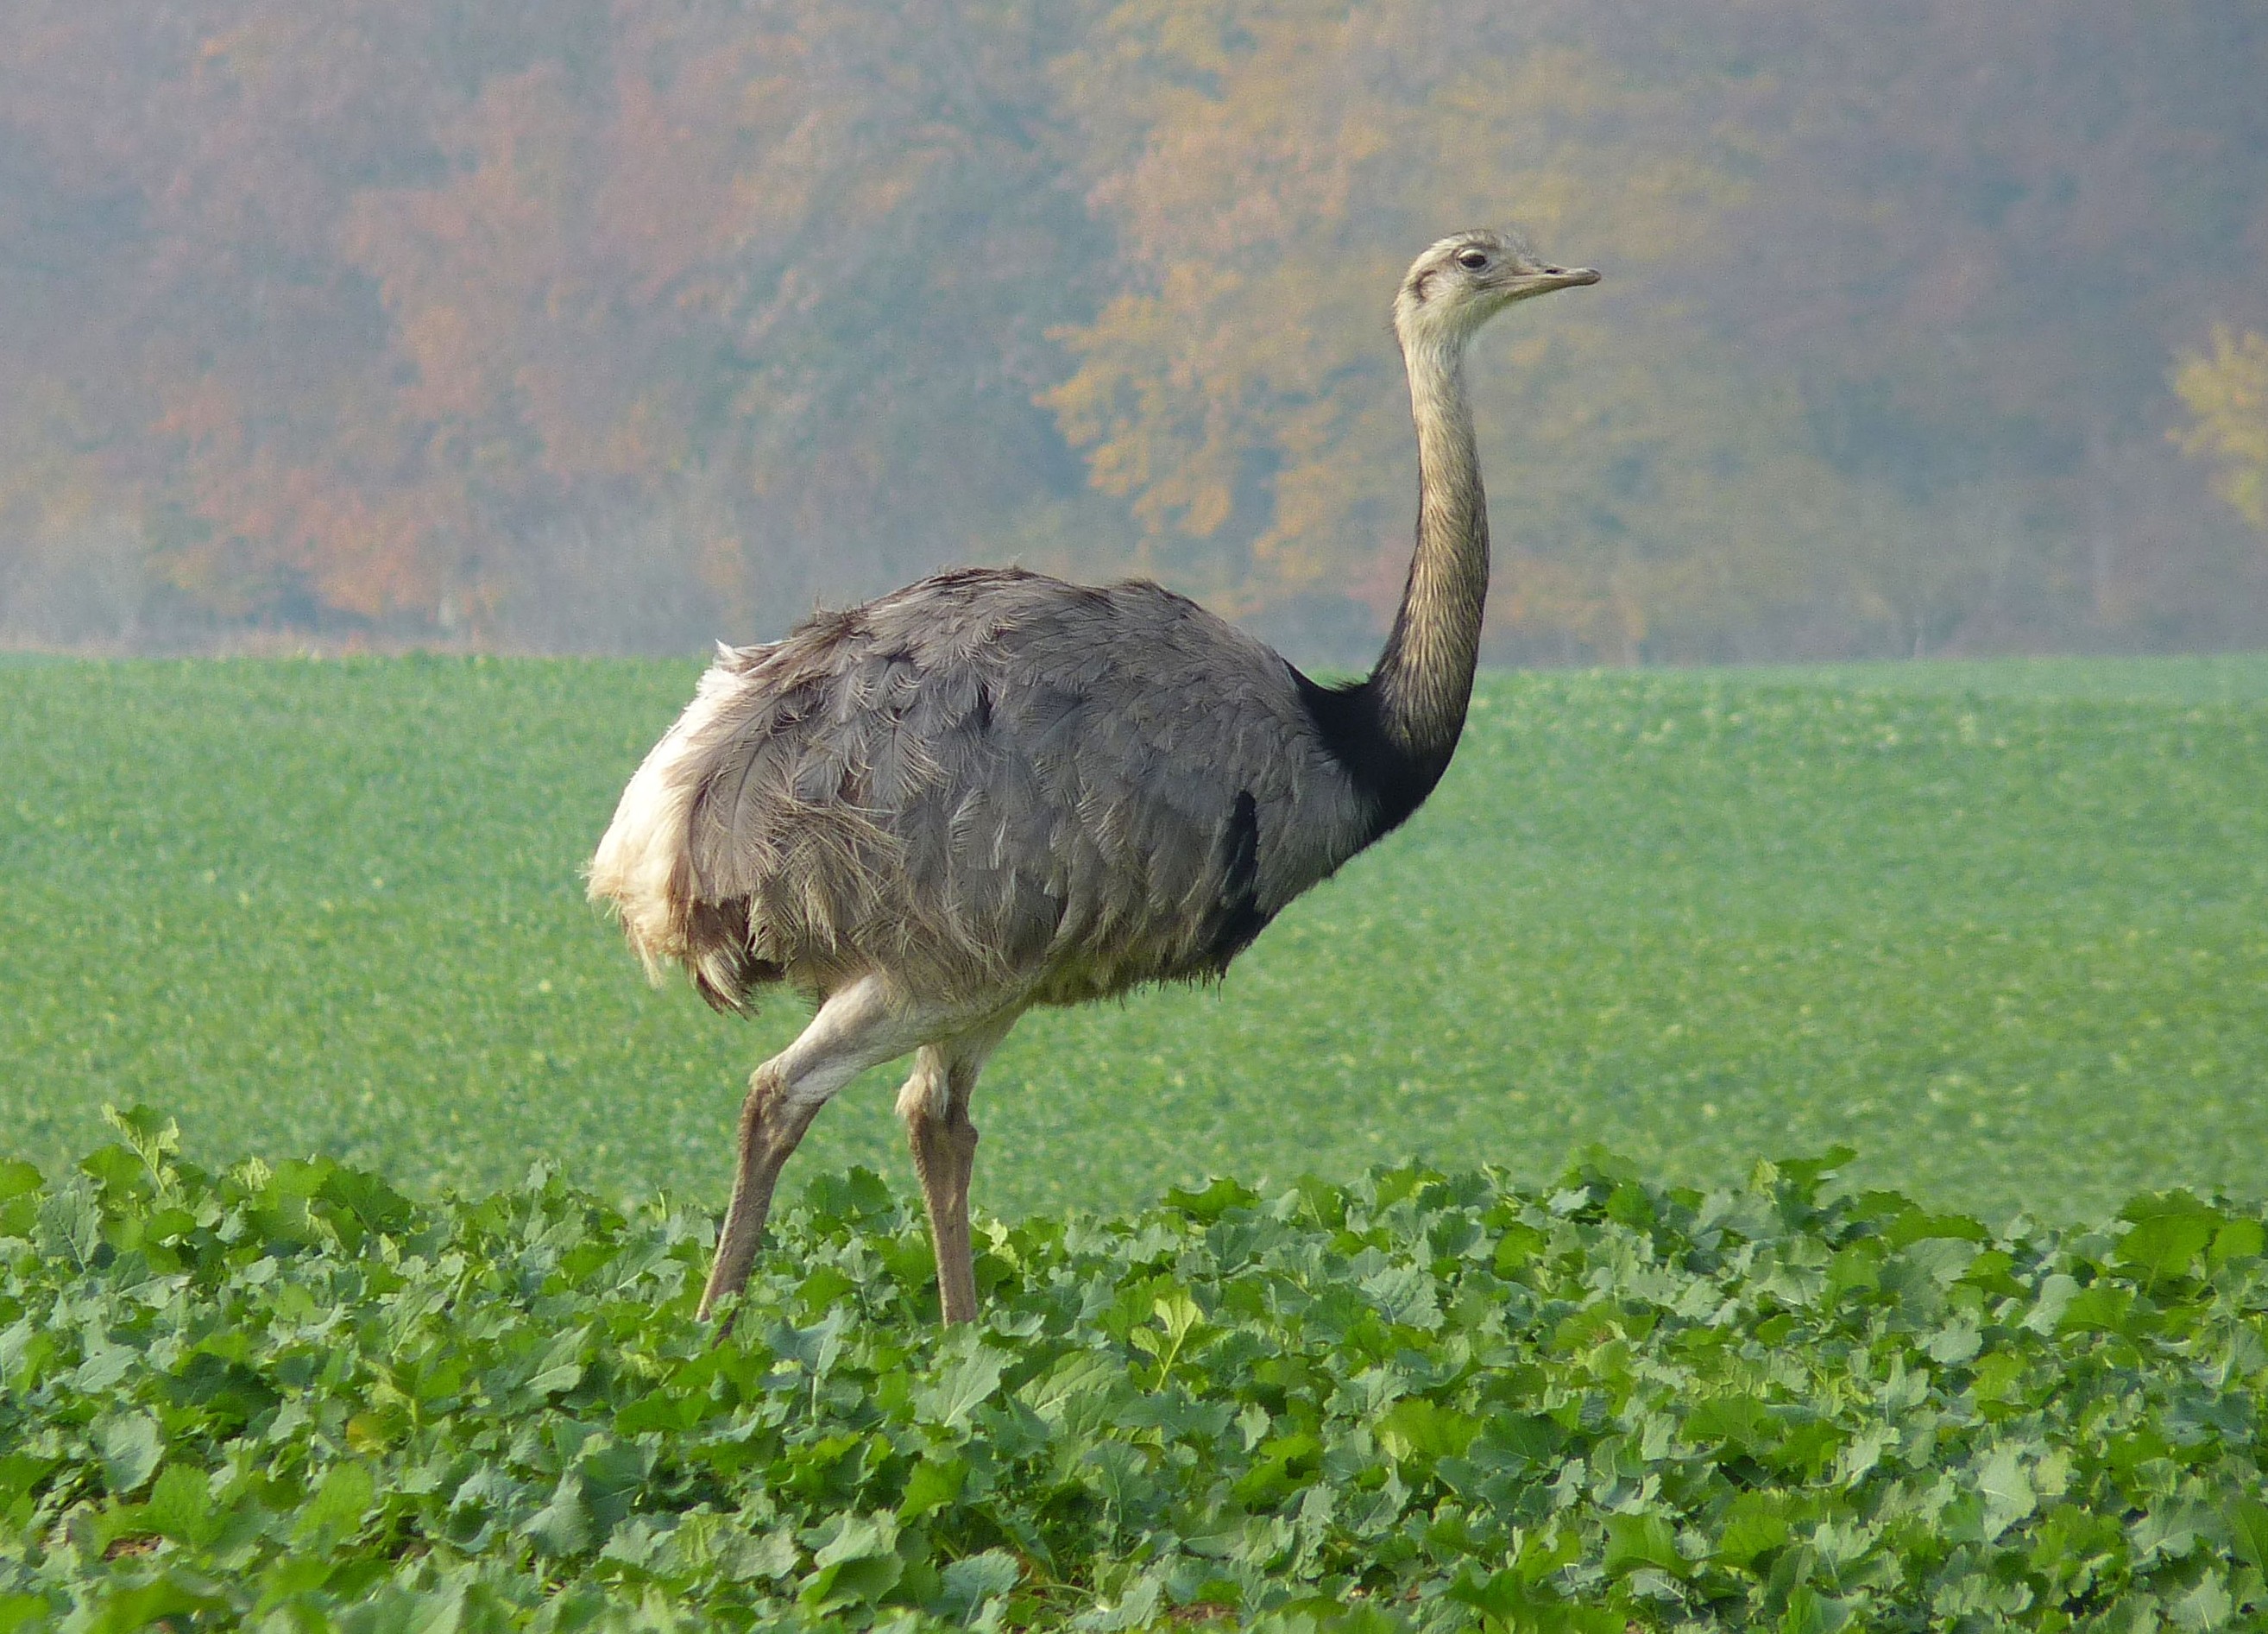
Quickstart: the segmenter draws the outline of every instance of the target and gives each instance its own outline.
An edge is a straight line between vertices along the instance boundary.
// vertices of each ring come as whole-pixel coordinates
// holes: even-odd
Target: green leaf
[[[158,1420],[144,1411],[125,1411],[108,1414],[95,1422],[92,1433],[102,1470],[105,1486],[114,1496],[125,1497],[140,1489],[157,1470],[165,1447]]]
[[[895,1215],[899,1205],[886,1180],[872,1167],[858,1164],[843,1171],[814,1175],[805,1189],[804,1201],[817,1221],[845,1227],[888,1219]]]
[[[1410,1634],[1411,1623],[1396,1610],[1370,1603],[1346,1605],[1337,1601],[1312,1597],[1290,1601],[1248,1624],[1261,1634]],[[1537,1625],[1556,1630],[1564,1625],[1555,1620]],[[1618,1620],[1612,1634],[1623,1634],[1623,1626]],[[1202,1604],[1189,1608],[1191,1612],[1203,1612]]]
[[[947,1615],[965,1620],[982,1608],[986,1601],[1010,1594],[1022,1579],[1022,1570],[1012,1555],[995,1549],[951,1563],[943,1571],[942,1608]]]
[[[1858,1155],[1856,1149],[1846,1145],[1836,1144],[1813,1158],[1777,1159],[1775,1165],[1782,1179],[1808,1191],[1827,1178],[1848,1166]]]
[[[615,1413],[612,1425],[615,1435],[630,1439],[648,1432],[675,1434],[691,1430],[710,1414],[710,1403],[699,1395],[674,1394],[666,1387],[648,1392]]]
[[[342,1166],[331,1170],[324,1177],[314,1196],[330,1206],[335,1217],[349,1216],[366,1232],[398,1234],[407,1230],[416,1216],[416,1204],[375,1174]]]
[[[1939,1214],[1911,1208],[1891,1221],[1883,1233],[1886,1241],[1894,1248],[1935,1238],[1979,1243],[1991,1241],[1991,1232],[1982,1222],[1968,1216],[1949,1213]]]
[[[2268,1578],[2268,1504],[2247,1495],[2235,1498],[2224,1512],[2235,1550],[2241,1560]]]
[[[1721,1446],[1739,1453],[1751,1454],[1776,1444],[1780,1438],[1780,1428],[1766,1402],[1749,1395],[1712,1396],[1697,1402],[1689,1410],[1683,1429],[1687,1439],[1701,1446]]]
[[[1789,1590],[1786,1608],[1778,1624],[1779,1634],[1835,1634],[1850,1622],[1849,1609],[1842,1601],[1822,1594],[1809,1583],[1801,1583]]]
[[[1463,1455],[1473,1441],[1479,1426],[1471,1417],[1425,1399],[1412,1397],[1398,1402],[1377,1421],[1374,1432],[1381,1447],[1397,1461],[1429,1466],[1444,1458]]]
[[[812,1328],[801,1329],[784,1321],[770,1325],[764,1334],[765,1343],[777,1357],[799,1363],[817,1378],[829,1375],[842,1351],[844,1334],[852,1320],[848,1308],[836,1305]]]
[[[1202,1191],[1194,1192],[1178,1188],[1168,1189],[1163,1199],[1164,1205],[1206,1225],[1215,1223],[1231,1209],[1250,1208],[1261,1202],[1259,1194],[1241,1183],[1226,1178],[1213,1178]]]
[[[995,1392],[1006,1364],[1006,1357],[984,1346],[973,1337],[958,1344],[958,1353],[948,1359],[944,1347],[940,1347],[940,1360],[945,1364],[932,1382],[919,1387],[913,1399],[922,1420],[946,1428],[955,1428]],[[973,1335],[974,1329],[964,1328],[956,1331]]]
[[[875,1602],[896,1586],[903,1573],[903,1563],[896,1552],[897,1529],[895,1520],[885,1513],[868,1515],[842,1515],[815,1540],[814,1565],[797,1599],[806,1610],[822,1612],[847,1605]]]
[[[1156,1319],[1169,1338],[1178,1343],[1183,1341],[1203,1323],[1203,1311],[1184,1289],[1175,1288],[1153,1299],[1152,1308]]]
[[[2268,1230],[2259,1219],[2236,1219],[2229,1222],[2217,1232],[2209,1253],[2209,1263],[2217,1268],[2232,1261],[2257,1257],[2268,1247]]]
[[[1621,1576],[1641,1566],[1652,1566],[1680,1578],[1689,1573],[1691,1566],[1676,1548],[1675,1530],[1661,1514],[1610,1514],[1606,1520],[1606,1541],[1602,1564],[1609,1575]]]
[[[211,1542],[217,1530],[208,1476],[192,1465],[168,1464],[158,1476],[146,1505],[145,1520],[152,1530],[186,1544],[200,1547]]]
[[[1948,1365],[1965,1364],[1975,1358],[1981,1349],[1982,1340],[1979,1331],[1973,1323],[1962,1320],[1932,1335],[1924,1348],[1932,1359]]]
[[[127,1145],[140,1158],[153,1178],[167,1169],[181,1146],[179,1123],[169,1115],[140,1103],[122,1112],[107,1102],[101,1108],[101,1118],[125,1138]]]
[[[530,1379],[527,1388],[536,1395],[548,1395],[573,1389],[582,1380],[584,1367],[578,1361],[545,1369]]]
[[[2186,1593],[2176,1597],[2169,1608],[2176,1625],[2195,1634],[2204,1634],[2228,1626],[2235,1604],[2222,1572],[2208,1568],[2203,1576]]]
[[[780,1579],[796,1571],[801,1557],[792,1530],[784,1527],[756,1535],[740,1535],[726,1552],[726,1574],[735,1580],[745,1581],[758,1579]]]
[[[100,1244],[101,1213],[93,1194],[83,1178],[74,1177],[44,1193],[36,1218],[33,1245],[43,1258],[68,1261],[75,1270],[91,1270]]]
[[[1362,1279],[1359,1285],[1388,1321],[1431,1332],[1440,1328],[1442,1320],[1432,1276],[1425,1268],[1413,1265],[1390,1266]]]
[[[2164,1191],[2146,1191],[2133,1196],[2118,1211],[2117,1218],[2134,1223],[2161,1217],[2192,1217],[2221,1218],[2218,1211],[2185,1189],[2175,1189]]]
[[[1087,1449],[1082,1461],[1095,1471],[1095,1483],[1114,1523],[1123,1523],[1129,1512],[1136,1507],[1151,1490],[1149,1461],[1141,1450],[1121,1440],[1106,1440]]]
[[[128,1634],[168,1620],[219,1612],[230,1608],[228,1599],[211,1586],[180,1572],[169,1571],[157,1580],[94,1597],[95,1616],[82,1626],[99,1634]]]
[[[911,1521],[958,1499],[968,1476],[968,1464],[957,1457],[942,1461],[926,1459],[916,1465],[907,1480],[904,1496],[896,1513],[901,1521]]]
[[[845,1514],[836,1517],[834,1522],[817,1537],[810,1540],[814,1549],[814,1566],[823,1567],[850,1560],[879,1557],[895,1553],[899,1529],[894,1518],[882,1512],[867,1514]]]
[[[1108,1353],[1086,1348],[1068,1353],[1046,1372],[1023,1386],[1019,1398],[1045,1422],[1071,1434],[1089,1434],[1107,1418],[1112,1397],[1129,1383],[1126,1365]]]
[[[2117,1286],[2106,1281],[2090,1284],[2070,1298],[2055,1328],[2058,1334],[2093,1332],[2116,1333],[2124,1331],[2135,1305],[2132,1290]]]
[[[1467,1560],[1446,1592],[1445,1598],[1471,1607],[1499,1623],[1509,1626],[1545,1623],[1548,1614],[1557,1610],[1558,1597],[1547,1587],[1530,1584],[1519,1568],[1507,1567],[1484,1577],[1473,1562]]]
[[[1984,1499],[1984,1526],[1986,1541],[1997,1540],[2002,1533],[2033,1513],[2038,1500],[2025,1462],[2017,1448],[2005,1445],[1995,1448],[1985,1459],[1977,1474],[1977,1486]]]
[[[1527,1225],[1514,1222],[1505,1229],[1491,1261],[1497,1276],[1508,1277],[1547,1248],[1549,1240],[1544,1233]]]
[[[30,1162],[16,1158],[0,1159],[0,1204],[38,1193],[44,1184],[41,1172]]]
[[[591,1512],[584,1498],[582,1476],[571,1469],[560,1478],[549,1502],[525,1523],[521,1529],[541,1553],[555,1557],[573,1556],[590,1548],[595,1540],[596,1529]]]
[[[1554,1457],[1566,1443],[1566,1432],[1557,1420],[1543,1413],[1499,1412],[1491,1417],[1474,1446],[1466,1449],[1472,1456],[1519,1464],[1540,1464]]]
[[[1787,1498],[1779,1492],[1742,1492],[1727,1509],[1712,1557],[1720,1564],[1745,1569],[1760,1556],[1786,1544],[1790,1535]]]
[[[2075,1277],[2066,1272],[2053,1272],[2041,1279],[2034,1308],[2023,1320],[2021,1326],[2036,1333],[2052,1334],[2058,1330],[2072,1301],[2080,1292],[2080,1284]]]
[[[315,1541],[335,1544],[346,1540],[357,1532],[376,1499],[376,1485],[369,1470],[358,1462],[342,1461],[332,1465],[299,1514],[294,1535],[304,1542]]]
[[[2198,1213],[2166,1213],[2146,1218],[2134,1225],[2117,1246],[2117,1259],[2142,1271],[2146,1283],[2186,1273],[2213,1241],[2222,1223],[2217,1216]]]

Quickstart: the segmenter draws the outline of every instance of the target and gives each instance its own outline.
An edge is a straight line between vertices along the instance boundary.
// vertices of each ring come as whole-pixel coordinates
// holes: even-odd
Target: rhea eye
[[[1461,265],[1469,269],[1476,271],[1484,269],[1489,264],[1486,254],[1475,250],[1469,250],[1460,254],[1457,258]]]

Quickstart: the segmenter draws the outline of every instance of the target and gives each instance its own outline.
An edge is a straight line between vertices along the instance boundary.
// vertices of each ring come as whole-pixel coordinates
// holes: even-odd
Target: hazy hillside
[[[0,74],[0,642],[105,649],[417,642],[563,650],[670,650],[776,630],[820,598],[852,598],[949,560],[1012,558],[1086,574],[1150,571],[1318,656],[1359,650],[1397,587],[1414,469],[1384,304],[1401,265],[1442,229],[1509,218],[1608,281],[1509,320],[1482,343],[1484,433],[1503,563],[1491,629],[1498,659],[1703,660],[2268,643],[2268,17],[2243,0],[2184,0],[2158,8],[1906,0],[1823,16],[1791,0],[1723,0],[1668,11],[1540,4],[977,0],[913,12],[865,0],[600,4],[597,0],[21,1]]]

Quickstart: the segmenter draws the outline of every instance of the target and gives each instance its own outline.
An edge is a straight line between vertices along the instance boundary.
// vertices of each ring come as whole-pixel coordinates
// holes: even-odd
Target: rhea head
[[[1478,229],[1454,233],[1435,243],[1417,258],[1402,283],[1395,303],[1394,325],[1406,351],[1415,345],[1456,348],[1492,316],[1512,304],[1556,290],[1596,283],[1602,275],[1588,268],[1571,269],[1543,261],[1514,231]]]

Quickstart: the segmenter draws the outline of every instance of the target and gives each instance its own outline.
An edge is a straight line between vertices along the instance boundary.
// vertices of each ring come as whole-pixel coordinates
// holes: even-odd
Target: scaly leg
[[[968,1195],[978,1136],[968,1109],[983,1062],[1014,1024],[1018,1014],[1012,1012],[921,1049],[915,1071],[900,1093],[897,1108],[907,1123],[916,1168],[923,1188],[937,1261],[942,1321],[946,1324],[975,1321],[977,1312],[968,1211]]]
[[[861,976],[828,997],[795,1042],[755,1070],[740,1115],[736,1181],[698,1314],[705,1321],[721,1300],[743,1290],[765,1225],[781,1169],[826,1101],[859,1072],[903,1054],[953,1024],[954,1012],[906,998],[880,975]]]

